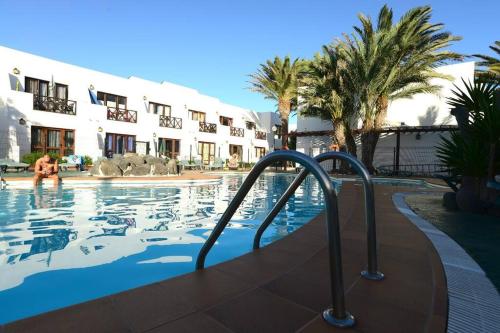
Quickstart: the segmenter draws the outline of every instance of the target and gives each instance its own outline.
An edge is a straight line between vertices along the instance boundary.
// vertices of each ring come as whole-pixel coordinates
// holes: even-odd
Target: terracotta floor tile
[[[355,326],[351,328],[337,328],[330,325],[325,322],[321,315],[317,315],[314,319],[299,330],[298,332],[303,333],[352,333],[359,332]]]
[[[259,332],[263,333],[268,332],[292,332],[297,330],[315,317],[316,313],[263,290],[257,289],[239,297],[218,306],[206,312],[225,326],[236,332]]]
[[[213,318],[202,313],[196,313],[198,314],[191,315],[158,327],[148,332],[153,333],[163,333],[161,332],[170,333],[228,333],[233,332],[227,328],[223,326]]]
[[[61,332],[128,332],[129,330],[116,313],[113,308],[112,302],[108,298],[104,298],[70,307],[57,311],[51,312],[5,325],[4,332],[35,332],[39,333],[44,332],[52,333]]]

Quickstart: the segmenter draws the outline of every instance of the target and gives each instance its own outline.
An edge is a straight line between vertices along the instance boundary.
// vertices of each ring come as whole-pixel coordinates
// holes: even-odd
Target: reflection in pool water
[[[181,185],[173,187],[117,187],[107,184],[88,188],[27,189],[13,189],[0,192],[0,305],[0,323],[7,322],[158,281],[194,270],[196,256],[207,236],[244,179],[242,175],[226,175],[220,183],[207,185]],[[250,251],[256,228],[292,180],[295,175],[261,175],[221,238],[207,258],[207,266],[224,261]],[[316,181],[308,177],[263,237],[263,243],[267,244],[295,230],[320,212],[323,205],[323,198]]]

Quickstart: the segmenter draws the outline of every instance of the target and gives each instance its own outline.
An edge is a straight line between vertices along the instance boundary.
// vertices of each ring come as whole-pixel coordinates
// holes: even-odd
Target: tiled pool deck
[[[386,274],[386,279],[378,282],[362,279],[359,274],[366,264],[365,232],[362,187],[352,183],[345,183],[340,194],[340,207],[344,276],[347,309],[357,318],[356,326],[350,329],[336,329],[326,325],[319,313],[330,304],[328,261],[324,220],[322,214],[294,233],[262,249],[203,270],[164,281],[5,325],[0,332],[146,332],[354,332],[445,332],[447,327],[448,297],[445,274],[439,255],[427,236],[398,211],[391,200],[395,192],[407,192],[408,188],[376,185],[376,199],[380,270]]]

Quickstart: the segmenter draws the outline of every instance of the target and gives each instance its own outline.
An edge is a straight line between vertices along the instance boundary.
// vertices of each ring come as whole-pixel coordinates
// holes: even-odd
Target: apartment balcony
[[[203,122],[199,122],[199,131],[201,132],[212,133],[216,133],[217,131],[217,125],[214,123]]]
[[[256,131],[255,134],[255,139],[266,140],[266,132],[260,131]]]
[[[107,120],[123,121],[121,122],[137,123],[137,111],[115,108],[111,107],[107,107]]]
[[[182,129],[182,118],[172,117],[170,116],[160,115],[159,120],[159,125],[160,127],[164,127],[178,129]]]
[[[231,136],[240,137],[244,137],[244,130],[243,128],[233,127],[231,125],[230,130],[230,134]]]
[[[33,95],[33,109],[36,110],[57,113],[71,115],[76,115],[76,101],[75,101],[53,97]]]

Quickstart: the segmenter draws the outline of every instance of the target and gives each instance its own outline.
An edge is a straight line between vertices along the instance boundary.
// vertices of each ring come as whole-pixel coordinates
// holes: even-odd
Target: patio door
[[[51,128],[32,126],[31,129],[31,151],[34,152],[51,153],[56,154],[59,156],[68,156],[74,154],[74,149],[75,139],[74,130]]]
[[[243,147],[240,145],[236,145],[230,144],[229,147],[229,154],[231,158],[234,154],[237,154],[238,156],[238,161],[240,161],[240,163],[243,159]]]
[[[215,156],[215,143],[207,142],[198,142],[198,153],[204,165],[205,164],[209,164],[214,162]]]
[[[178,139],[163,138],[159,138],[159,145],[158,150],[160,154],[166,156],[171,159],[175,159],[180,153],[180,140]]]
[[[129,152],[135,152],[135,135],[128,135],[112,133],[106,133],[106,143],[105,156],[109,158],[113,158],[113,154],[123,154]]]

